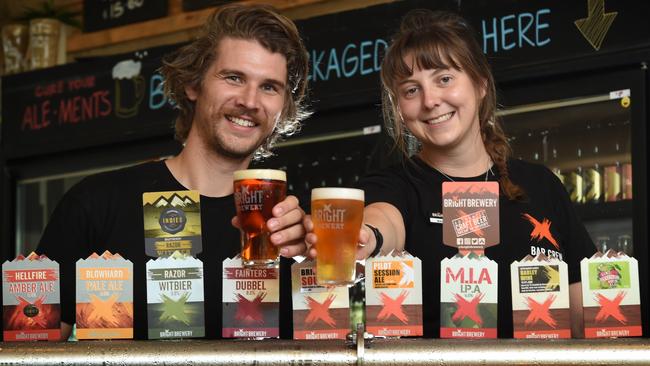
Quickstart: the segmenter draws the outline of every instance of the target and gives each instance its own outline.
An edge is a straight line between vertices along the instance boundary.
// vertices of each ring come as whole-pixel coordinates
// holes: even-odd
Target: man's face
[[[217,56],[207,71],[198,90],[190,87],[185,88],[188,98],[195,102],[195,112],[188,142],[197,137],[203,146],[229,158],[240,159],[248,158],[264,141],[272,132],[284,106],[287,75],[287,65],[285,57],[278,53],[271,53],[256,41],[230,38],[225,38],[220,41],[216,52]]]

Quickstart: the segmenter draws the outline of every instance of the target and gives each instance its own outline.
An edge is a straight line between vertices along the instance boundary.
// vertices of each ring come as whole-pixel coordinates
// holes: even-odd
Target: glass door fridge
[[[553,171],[564,184],[579,215],[598,249],[604,251],[611,249],[624,252],[639,260],[644,335],[648,335],[648,288],[647,207],[646,128],[647,116],[646,112],[647,98],[645,91],[647,73],[643,65],[636,68],[598,73],[589,73],[559,76],[505,83],[500,85],[501,105],[500,114],[516,158],[543,164]]]

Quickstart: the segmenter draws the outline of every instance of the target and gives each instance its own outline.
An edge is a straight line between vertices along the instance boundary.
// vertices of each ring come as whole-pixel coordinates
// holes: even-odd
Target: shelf
[[[182,12],[181,0],[170,0],[169,15],[165,17],[89,33],[76,32],[70,35],[67,40],[67,53],[70,58],[89,56],[99,56],[126,52],[168,44],[184,42],[191,40],[209,15],[213,12],[214,8],[208,8],[191,12]],[[266,0],[264,1],[240,1],[244,3],[262,3],[273,6],[286,16],[295,20],[344,11],[395,1],[396,0],[358,0],[354,1],[340,0]]]
[[[605,219],[633,218],[633,200],[620,200],[622,201],[597,203],[577,204],[574,205],[578,217],[583,221],[591,221]]]

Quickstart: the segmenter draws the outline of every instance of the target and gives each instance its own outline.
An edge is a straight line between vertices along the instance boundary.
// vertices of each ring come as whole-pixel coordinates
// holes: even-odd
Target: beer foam
[[[239,170],[234,172],[233,177],[234,180],[252,179],[275,180],[282,181],[286,181],[286,172],[281,170],[267,169],[248,169],[244,170]]]
[[[348,188],[334,187],[329,188],[316,188],[312,189],[311,194],[311,200],[330,199],[348,199],[353,200],[364,201],[364,191],[360,189]]]
[[[141,68],[141,62],[137,61],[129,60],[123,60],[118,63],[113,67],[112,72],[112,79],[127,79],[131,78],[140,74]]]

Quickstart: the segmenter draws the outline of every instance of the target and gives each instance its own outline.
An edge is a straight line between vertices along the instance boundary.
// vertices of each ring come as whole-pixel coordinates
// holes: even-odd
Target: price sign
[[[91,32],[123,25],[134,23],[166,16],[168,11],[168,0],[84,0],[84,32]]]

